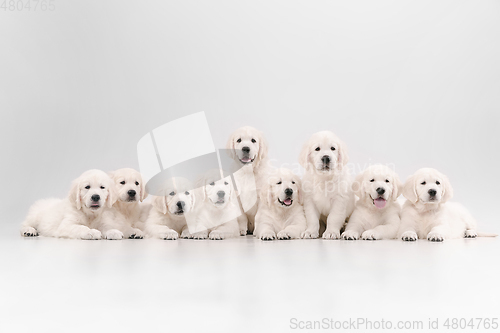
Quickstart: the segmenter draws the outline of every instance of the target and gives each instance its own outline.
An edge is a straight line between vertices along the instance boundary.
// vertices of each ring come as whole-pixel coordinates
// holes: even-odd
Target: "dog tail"
[[[498,235],[494,233],[493,233],[477,232],[477,236],[480,237],[497,237]]]

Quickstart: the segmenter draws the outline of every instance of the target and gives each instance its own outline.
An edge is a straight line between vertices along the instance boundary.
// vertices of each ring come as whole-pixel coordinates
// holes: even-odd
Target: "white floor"
[[[429,318],[439,318],[441,325],[447,317],[500,317],[500,269],[499,262],[500,238],[447,241],[443,243],[388,241],[338,241],[306,240],[263,242],[249,236],[226,241],[160,240],[86,241],[44,238],[23,238],[15,234],[18,230],[12,230],[0,240],[0,332],[102,332],[184,332],[292,332],[291,322],[320,320],[327,318],[344,321],[360,317],[373,321],[422,321],[426,330]]]

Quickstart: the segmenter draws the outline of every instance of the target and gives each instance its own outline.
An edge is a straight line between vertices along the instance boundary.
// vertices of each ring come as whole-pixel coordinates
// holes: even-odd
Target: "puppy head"
[[[435,204],[444,203],[453,197],[453,190],[447,177],[443,174],[432,168],[424,168],[417,171],[416,173],[409,177],[404,186],[403,191],[403,195],[410,201],[414,203],[419,202],[425,204]]]
[[[90,170],[85,172],[79,177],[73,181],[71,189],[68,196],[71,203],[73,203],[78,210],[82,209],[92,211],[99,211],[105,203],[109,208],[116,202],[116,195],[113,182],[107,174],[99,170]]]
[[[275,205],[273,206],[284,208],[289,208],[296,204],[303,205],[300,181],[300,178],[294,174],[288,169],[280,168],[268,177],[268,183],[262,186],[260,197],[264,203],[270,206]]]
[[[109,175],[113,179],[118,198],[122,202],[136,202],[139,200],[142,202],[148,195],[145,189],[145,185],[142,178],[141,174],[137,171],[133,169],[129,168],[123,168],[110,173]]]
[[[245,126],[238,129],[231,134],[226,146],[226,149],[230,150],[233,158],[237,160],[244,165],[251,164],[257,167],[261,161],[267,157],[268,145],[261,132],[254,128],[249,126]]]
[[[222,174],[220,170],[215,170],[207,173],[201,182],[201,189],[203,193],[203,197],[208,199],[211,204],[218,208],[224,208],[231,200],[233,192],[231,177],[222,178]]]
[[[329,131],[324,131],[313,134],[311,137],[304,145],[299,156],[299,162],[303,168],[307,170],[311,169],[321,173],[328,173],[333,170],[337,170],[340,171],[348,163],[348,157],[345,145],[335,134]]]
[[[164,196],[156,196],[153,200],[153,205],[156,209],[164,214],[168,213],[177,216],[181,216],[190,212],[194,209],[195,201],[195,196],[192,185],[187,180],[180,178],[172,178],[164,186]]]
[[[352,186],[353,191],[361,200],[365,200],[370,204],[379,209],[385,208],[387,201],[391,200],[396,201],[400,194],[402,189],[402,185],[398,176],[395,172],[386,166],[382,165],[375,165],[368,168],[357,176],[355,181]]]

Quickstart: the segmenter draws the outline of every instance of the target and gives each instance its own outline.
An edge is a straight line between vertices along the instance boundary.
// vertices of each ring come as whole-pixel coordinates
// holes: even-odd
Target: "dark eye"
[[[105,187],[104,186],[100,186],[101,189],[105,189]]]
[[[389,183],[389,180],[387,179],[384,181],[387,183]]]
[[[90,189],[90,185],[88,185],[84,188],[86,189]]]
[[[190,194],[187,190],[185,193],[185,195],[189,195]]]
[[[331,150],[334,151],[337,149],[335,147],[331,147]]]
[[[292,181],[292,184],[295,184],[295,181]]]
[[[241,142],[241,138],[240,138],[235,142],[240,143]]]
[[[426,182],[424,181],[420,184],[422,185],[426,185]]]
[[[216,184],[213,182],[211,182],[210,185],[213,186]]]
[[[135,184],[136,185],[138,186],[139,184],[140,183],[136,181]]]
[[[440,185],[440,182],[438,181],[435,182],[437,183],[435,184]]]
[[[126,182],[125,181],[121,181],[120,184],[125,185]]]
[[[314,150],[316,151],[320,151],[320,147],[318,147]]]
[[[282,181],[280,181],[276,184],[278,185],[282,184]]]
[[[376,180],[372,179],[371,178],[370,182],[374,182]]]
[[[228,182],[224,182],[224,185],[228,185]]]
[[[251,141],[252,143],[256,143],[256,140],[252,138]]]
[[[171,191],[169,195],[171,196],[174,196],[175,194],[175,192],[173,191],[172,192]]]

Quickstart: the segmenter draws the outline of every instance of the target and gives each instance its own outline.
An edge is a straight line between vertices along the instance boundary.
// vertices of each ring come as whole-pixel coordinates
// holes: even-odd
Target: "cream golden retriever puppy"
[[[113,179],[115,188],[117,195],[117,200],[113,206],[116,211],[116,218],[117,218],[123,221],[125,226],[133,230],[128,230],[129,238],[143,238],[144,223],[149,213],[151,206],[150,204],[140,204],[148,195],[145,188],[145,184],[140,173],[134,169],[128,168],[124,168],[112,172],[108,175]]]
[[[30,209],[28,215],[21,228],[21,235],[28,237],[40,235],[54,237],[88,239],[123,239],[123,234],[120,230],[123,226],[121,221],[115,219],[111,208],[116,199],[114,185],[110,177],[101,170],[91,170],[84,173],[73,182],[67,199],[46,199],[36,202]]]
[[[304,197],[304,207],[308,229],[301,234],[302,238],[317,238],[320,234],[320,222],[326,228],[321,236],[325,239],[339,239],[341,229],[353,210],[355,198],[351,188],[351,179],[348,171],[345,166],[349,160],[344,143],[333,133],[329,131],[322,131],[312,135],[310,139],[305,143],[299,156],[299,162],[305,170],[302,182],[302,193]]]
[[[268,149],[268,145],[261,132],[251,126],[246,126],[238,129],[231,134],[227,142],[226,148],[228,149],[232,158],[243,167],[234,173],[234,177],[241,206],[245,213],[238,220],[240,227],[240,235],[246,235],[247,232],[252,233],[254,228],[254,221],[258,206],[258,197],[261,184],[265,178],[268,171],[268,162],[267,157]]]
[[[207,239],[218,240],[239,236],[239,226],[237,218],[242,214],[232,184],[231,177],[222,177],[221,170],[214,170],[207,173],[198,183],[198,188],[196,193],[198,200],[195,214],[196,216],[194,230],[200,230],[192,234],[188,231],[184,232],[183,238]]]
[[[148,236],[162,239],[175,240],[181,235],[188,234],[187,218],[192,218],[196,202],[193,188],[189,182],[183,179],[175,178],[167,182],[164,187],[165,196],[153,196],[152,206],[145,224],[145,231]]]
[[[341,237],[346,240],[356,240],[361,237],[363,239],[368,240],[391,239],[396,238],[400,222],[400,213],[401,207],[397,201],[402,189],[402,185],[396,173],[385,165],[375,165],[368,168],[357,176],[352,186],[354,193],[359,197],[345,230]]]
[[[443,174],[434,169],[428,168],[419,169],[414,175],[410,176],[404,185],[403,194],[407,200],[402,208],[401,219],[401,225],[398,234],[401,239],[405,241],[414,241],[418,239],[425,239],[432,241],[440,242],[446,239],[461,238],[473,238],[478,236],[476,229],[477,222],[464,207],[457,203],[447,202],[453,197],[453,190],[447,177]],[[493,234],[480,233],[479,236],[497,236]]]
[[[254,235],[263,240],[286,239],[293,239],[300,238],[302,232],[306,231],[306,223],[300,186],[301,186],[299,177],[293,174],[291,170],[280,168],[268,178],[268,183],[262,186],[258,211],[255,218],[255,223],[256,227]]]

